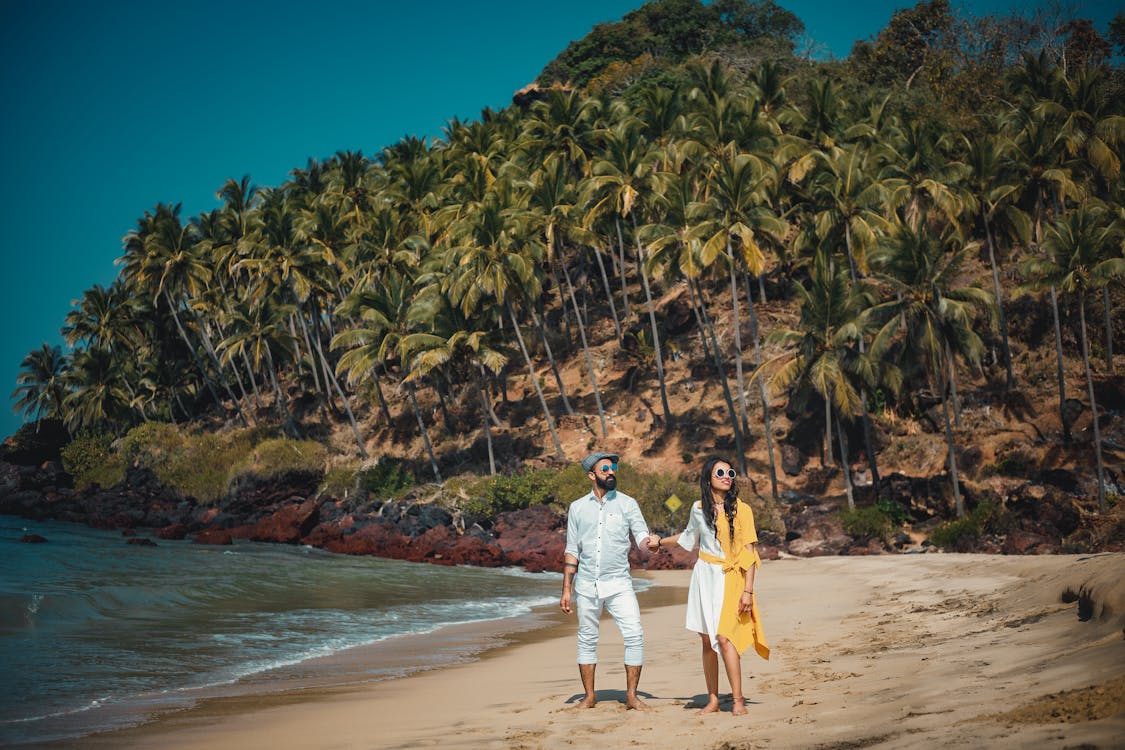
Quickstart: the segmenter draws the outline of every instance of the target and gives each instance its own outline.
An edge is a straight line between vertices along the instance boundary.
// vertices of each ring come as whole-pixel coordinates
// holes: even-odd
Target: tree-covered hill
[[[875,507],[894,482],[912,481],[951,517],[1007,498],[1026,483],[1054,483],[1090,513],[1121,512],[1124,390],[1121,380],[1125,215],[1120,155],[1125,134],[1119,61],[1125,35],[1120,15],[1104,40],[1088,21],[1039,13],[1005,19],[961,17],[943,0],[897,12],[885,30],[841,61],[817,62],[796,53],[802,22],[772,2],[661,0],[593,30],[546,65],[537,88],[503,110],[448,124],[441,139],[405,138],[372,157],[349,151],[296,168],[281,186],[230,178],[219,191],[222,208],[187,218],[171,203],[149,208],[124,238],[118,279],[89,289],[63,323],[68,350],[46,346],[28,354],[13,398],[29,418],[60,421],[82,447],[82,466],[107,466],[161,423],[253,442],[283,436],[327,446],[326,472],[355,471],[375,457],[396,457],[420,480],[575,461],[596,445],[658,472],[681,473],[709,449],[727,452],[765,498],[796,489]],[[17,447],[36,441],[31,424],[14,439]]]

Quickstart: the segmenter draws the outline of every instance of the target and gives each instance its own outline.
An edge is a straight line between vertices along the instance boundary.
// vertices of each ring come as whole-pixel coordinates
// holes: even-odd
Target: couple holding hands
[[[638,602],[632,586],[628,556],[631,545],[630,536],[653,552],[678,543],[685,551],[700,550],[692,575],[687,603],[686,628],[701,635],[703,668],[708,697],[699,714],[719,711],[718,664],[720,653],[732,688],[732,714],[746,714],[741,684],[741,654],[751,645],[762,658],[769,658],[754,594],[755,573],[761,562],[756,549],[757,538],[751,507],[738,499],[736,473],[729,462],[716,456],[706,460],[700,474],[701,499],[693,503],[685,530],[666,539],[650,534],[636,500],[617,490],[617,454],[593,452],[581,462],[592,483],[592,491],[569,505],[561,609],[566,613],[577,612],[578,666],[585,694],[582,707],[595,706],[594,678],[601,611],[609,611],[623,636],[626,679],[626,706],[635,710],[648,707],[636,694],[643,662],[643,636]]]

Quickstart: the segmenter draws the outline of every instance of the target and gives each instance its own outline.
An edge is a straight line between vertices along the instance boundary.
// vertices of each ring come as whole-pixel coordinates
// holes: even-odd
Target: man
[[[564,565],[563,589],[560,604],[562,611],[568,614],[576,608],[578,623],[578,665],[585,696],[580,706],[591,709],[596,703],[594,686],[600,614],[604,608],[610,613],[622,635],[627,686],[625,703],[628,709],[645,709],[649,707],[636,695],[643,663],[643,635],[638,602],[633,588],[628,557],[631,532],[638,546],[644,548],[649,532],[636,500],[616,489],[617,454],[594,452],[583,459],[582,465],[592,483],[592,491],[569,505]]]

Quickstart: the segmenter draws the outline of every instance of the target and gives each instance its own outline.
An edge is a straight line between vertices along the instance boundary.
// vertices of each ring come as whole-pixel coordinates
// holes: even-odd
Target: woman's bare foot
[[[627,709],[640,710],[648,710],[650,707],[642,700],[637,696],[635,695],[630,696],[627,694],[625,704],[626,702]]]
[[[593,695],[587,695],[578,705],[579,708],[593,708],[596,704],[596,697]]]
[[[732,715],[743,715],[747,713],[744,700],[744,699],[740,697],[733,700],[732,707]]]
[[[720,707],[719,702],[717,698],[711,698],[703,708],[696,712],[696,715],[702,715],[719,712]]]

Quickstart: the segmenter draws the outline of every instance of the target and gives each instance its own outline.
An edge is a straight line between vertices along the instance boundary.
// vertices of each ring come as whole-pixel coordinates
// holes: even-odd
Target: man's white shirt
[[[632,588],[628,556],[630,548],[630,532],[639,547],[650,533],[635,499],[614,489],[604,495],[601,503],[592,492],[572,502],[568,511],[567,536],[565,554],[578,558],[578,569],[573,582],[575,592],[587,597],[605,598]]]

